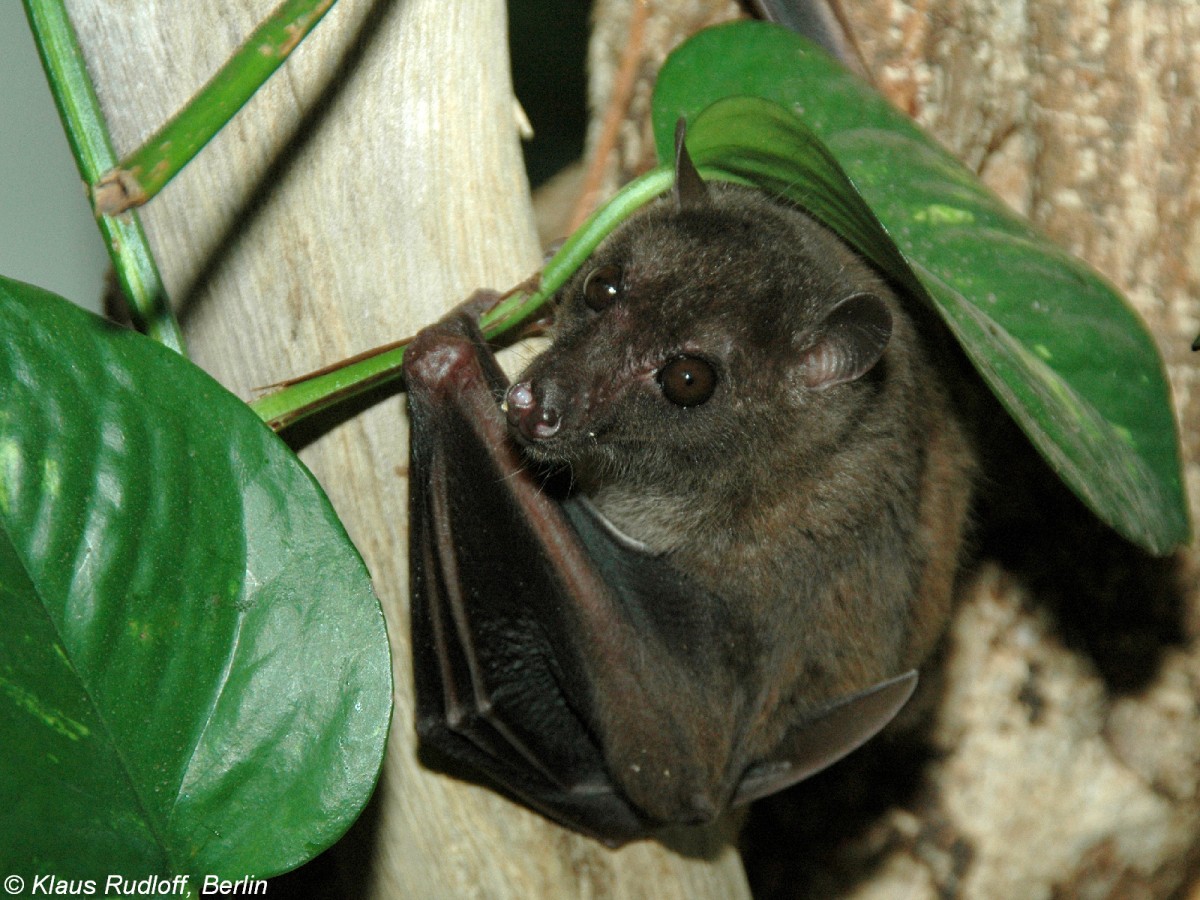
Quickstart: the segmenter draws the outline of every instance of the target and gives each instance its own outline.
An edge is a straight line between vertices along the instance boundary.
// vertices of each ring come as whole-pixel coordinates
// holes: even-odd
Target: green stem
[[[554,295],[612,230],[639,208],[668,189],[673,179],[671,168],[660,166],[630,183],[607,204],[595,212],[563,245],[547,263],[534,290],[517,290],[481,318],[481,326],[488,339],[495,339],[512,332],[533,317],[548,299]],[[402,342],[366,358],[361,358],[296,382],[250,403],[251,408],[277,431],[338,403],[400,378],[405,347]]]
[[[660,166],[645,173],[629,183],[605,204],[591,215],[547,262],[541,275],[539,289],[532,295],[515,294],[498,305],[482,317],[481,325],[488,338],[497,337],[529,319],[578,269],[604,238],[637,210],[670,188],[674,178],[672,168]]]
[[[24,0],[26,13],[49,84],[81,176],[86,184],[93,184],[102,172],[114,165],[115,155],[96,95],[62,0]],[[153,338],[182,354],[184,350],[182,335],[169,306],[167,295],[140,222],[134,214],[119,218],[99,216],[98,223],[121,287],[131,306],[130,312],[136,327]]]
[[[99,214],[116,214],[147,202],[186,165],[244,105],[317,24],[336,0],[285,0],[249,37],[208,83],[170,120],[141,146],[96,180],[91,181],[93,205]]]
[[[279,431],[314,414],[400,377],[405,346],[397,346],[381,354],[312,376],[288,385],[250,402],[250,407],[274,430]]]

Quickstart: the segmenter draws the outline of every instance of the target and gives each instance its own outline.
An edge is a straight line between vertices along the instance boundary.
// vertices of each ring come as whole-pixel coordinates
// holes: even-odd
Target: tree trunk
[[[870,887],[901,883],[978,897],[1100,896],[1163,897],[1200,891],[1200,546],[1197,541],[1164,565],[1150,561],[1102,533],[1076,508],[1065,528],[1042,531],[1047,542],[981,566],[951,629],[945,693],[933,739],[942,756],[922,773],[924,797],[889,823],[907,838],[883,855]],[[843,6],[882,88],[1017,209],[1118,284],[1148,323],[1166,360],[1181,429],[1193,522],[1200,519],[1200,362],[1190,348],[1200,325],[1200,8],[1188,0],[1135,0],[1114,4],[1053,0],[870,0]]]
[[[144,222],[195,360],[241,397],[251,397],[254,389],[412,333],[480,286],[509,287],[535,270],[539,261],[508,73],[505,9],[501,0],[446,4],[435,0],[342,0],[280,71],[184,173],[143,211]],[[322,482],[371,571],[389,623],[396,679],[395,714],[383,779],[357,841],[372,848],[354,877],[356,897],[734,897],[746,893],[737,854],[715,837],[687,857],[645,841],[615,853],[557,827],[490,792],[425,771],[415,761],[407,614],[407,439],[402,398],[392,395],[363,408],[351,419],[306,430],[302,456]],[[119,152],[131,150],[182,104],[276,4],[274,0],[149,3],[73,0],[68,4]]]

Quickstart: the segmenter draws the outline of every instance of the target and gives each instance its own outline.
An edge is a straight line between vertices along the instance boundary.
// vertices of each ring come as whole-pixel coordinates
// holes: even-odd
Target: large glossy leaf
[[[688,145],[695,161],[714,175],[757,184],[808,207],[899,281],[934,304],[990,387],[1062,478],[1107,524],[1153,552],[1164,553],[1188,539],[1189,531],[1175,424],[1163,364],[1144,325],[1112,286],[1083,263],[1057,247],[997,199],[965,168],[872,90],[803,38],[768,24],[745,22],[704,31],[676,51],[661,70],[654,100],[655,131],[661,158],[669,158],[674,123],[681,114],[692,123]],[[739,97],[707,110],[716,100]],[[786,109],[752,100],[770,100]]]
[[[363,564],[310,473],[246,406],[185,359],[145,338],[116,328],[39,289],[0,278],[0,688],[0,872],[82,877],[184,873],[263,876],[296,866],[333,842],[359,814],[377,779],[390,712],[390,667],[381,611]]]

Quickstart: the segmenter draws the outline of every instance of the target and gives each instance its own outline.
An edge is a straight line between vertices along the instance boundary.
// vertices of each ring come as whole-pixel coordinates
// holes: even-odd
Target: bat
[[[945,627],[966,517],[975,457],[937,370],[937,343],[918,333],[913,312],[874,270],[807,214],[745,187],[703,181],[688,157],[681,128],[677,135],[675,188],[611,234],[556,297],[554,341],[510,386],[475,324],[496,295],[480,294],[416,337],[404,360],[411,422],[410,503],[412,635],[418,733],[425,755],[493,786],[567,826],[614,846],[673,825],[699,824],[805,778],[855,749],[889,723],[915,689],[916,671]]]

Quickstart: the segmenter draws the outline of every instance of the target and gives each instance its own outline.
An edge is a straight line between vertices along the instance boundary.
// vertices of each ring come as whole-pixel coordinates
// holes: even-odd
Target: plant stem
[[[674,177],[670,168],[660,166],[630,183],[607,204],[596,212],[571,236],[548,262],[533,288],[518,288],[483,317],[480,323],[486,337],[493,339],[512,332],[530,319],[582,264],[604,237],[639,208],[669,188]],[[400,342],[368,355],[364,355],[293,382],[250,403],[251,408],[277,431],[333,405],[400,378],[406,342]]]
[[[98,180],[91,181],[93,204],[98,214],[116,214],[145,203],[159,192],[227,123],[266,81],[331,8],[335,0],[284,0],[271,16],[264,20],[205,86],[170,120],[141,146],[103,174]]]
[[[81,176],[86,184],[92,184],[115,162],[115,155],[96,95],[62,0],[24,0],[26,13],[49,84]],[[99,216],[98,224],[136,327],[151,337],[182,354],[184,350],[183,338],[169,305],[167,295],[144,232],[135,214],[120,217]]]

